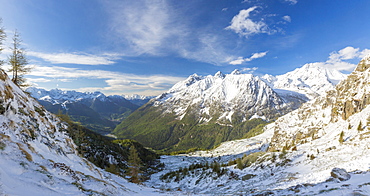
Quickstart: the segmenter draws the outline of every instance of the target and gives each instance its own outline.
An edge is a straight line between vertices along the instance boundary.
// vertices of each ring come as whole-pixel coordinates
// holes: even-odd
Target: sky
[[[27,81],[35,87],[50,89],[57,88],[65,90],[87,91],[91,92],[99,91],[109,95],[135,94],[144,95],[158,95],[166,91],[176,83],[195,73],[199,75],[213,75],[218,71],[228,74],[237,68],[244,73],[280,75],[300,67],[308,63],[317,63],[347,73],[353,70],[357,63],[369,52],[370,34],[370,1],[366,0],[236,0],[67,0],[60,1],[39,0],[0,0],[0,17],[7,36],[0,59],[6,60],[11,51],[9,48],[15,29],[20,33],[32,71],[26,75]]]

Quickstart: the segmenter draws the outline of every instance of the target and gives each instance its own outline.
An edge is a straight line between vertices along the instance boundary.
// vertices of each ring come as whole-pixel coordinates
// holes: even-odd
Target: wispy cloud
[[[29,51],[27,55],[43,59],[45,61],[55,64],[71,64],[92,65],[107,65],[114,64],[115,60],[119,59],[119,55],[117,54],[109,54],[95,55],[84,53],[43,53],[39,52]]]
[[[242,63],[251,61],[255,59],[264,57],[268,52],[269,51],[264,51],[266,52],[254,53],[253,53],[251,57],[248,58],[238,57],[239,58],[230,62],[229,63],[229,64],[236,65],[242,64]]]
[[[48,82],[55,79],[61,82],[68,82],[75,79],[102,79],[106,82],[106,87],[96,87],[92,86],[88,88],[78,89],[76,90],[96,90],[108,93],[113,93],[120,92],[127,93],[134,92],[138,94],[157,95],[167,90],[179,81],[183,80],[186,78],[163,75],[139,75],[122,73],[102,70],[84,70],[76,68],[69,68],[57,66],[47,67],[49,66],[40,66],[34,65],[34,68],[31,73],[28,74],[28,76],[41,77],[41,79],[27,79],[31,82]]]
[[[194,21],[196,17],[183,12],[179,8],[175,8],[165,0],[149,0],[123,1],[114,0],[103,2],[110,17],[110,31],[111,37],[119,46],[122,53],[128,56],[141,56],[145,55],[160,56],[176,56],[188,59],[219,65],[226,63],[235,56],[229,53],[230,49],[224,45],[230,44],[230,40],[226,41],[222,36],[223,28],[220,28],[218,33],[213,29],[209,31],[208,27],[194,25]]]

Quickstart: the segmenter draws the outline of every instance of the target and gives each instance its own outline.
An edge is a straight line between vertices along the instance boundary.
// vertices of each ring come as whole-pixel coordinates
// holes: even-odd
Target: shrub
[[[357,129],[359,132],[363,130],[362,122],[360,121],[358,126]]]
[[[6,146],[6,144],[1,141],[0,142],[0,150],[4,150]]]
[[[244,167],[248,167],[250,166],[254,163],[260,158],[264,155],[265,155],[265,152],[256,152],[254,153],[253,153],[249,155],[242,159],[243,166],[244,165],[246,166]]]
[[[343,130],[340,134],[339,138],[339,142],[342,144],[344,141],[344,133]]]

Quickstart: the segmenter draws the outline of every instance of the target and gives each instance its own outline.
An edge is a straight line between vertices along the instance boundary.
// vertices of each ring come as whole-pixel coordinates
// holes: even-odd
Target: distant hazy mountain
[[[155,97],[156,96],[147,96],[134,94],[132,95],[124,95],[123,97],[128,100],[134,104],[141,106],[145,104],[151,99]]]
[[[58,89],[53,89],[49,91],[32,87],[25,90],[30,93],[32,97],[36,98],[45,108],[54,113],[62,112],[69,115],[72,119],[93,130],[100,133],[110,133],[115,127],[119,123],[140,106],[134,104],[123,97],[118,95],[110,96],[105,96],[103,93],[97,92],[92,93],[88,92],[65,91]]]

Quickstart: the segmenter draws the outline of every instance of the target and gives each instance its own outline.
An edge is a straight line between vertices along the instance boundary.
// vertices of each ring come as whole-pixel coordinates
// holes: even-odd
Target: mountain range
[[[286,74],[274,77],[267,75],[260,77],[249,74],[241,74],[237,69],[228,75],[218,72],[214,75],[202,76],[194,74],[174,85],[171,89],[151,100],[145,105],[131,114],[127,119],[123,120],[121,124],[117,126],[113,132],[117,137],[134,139],[154,149],[183,150],[193,147],[210,148],[224,141],[241,138],[254,128],[296,109],[303,103],[333,88],[338,81],[345,78],[345,75],[337,71],[314,65],[307,65]]]
[[[119,123],[135,110],[148,101],[151,97],[141,96],[128,96],[126,97],[117,95],[107,96],[100,92],[87,92],[65,91],[58,89],[45,90],[33,87],[30,87],[25,90],[30,93],[30,95],[38,100],[47,110],[52,112],[55,114],[61,113],[69,115],[73,121],[79,122],[86,127],[101,134],[109,134],[115,127]]]

